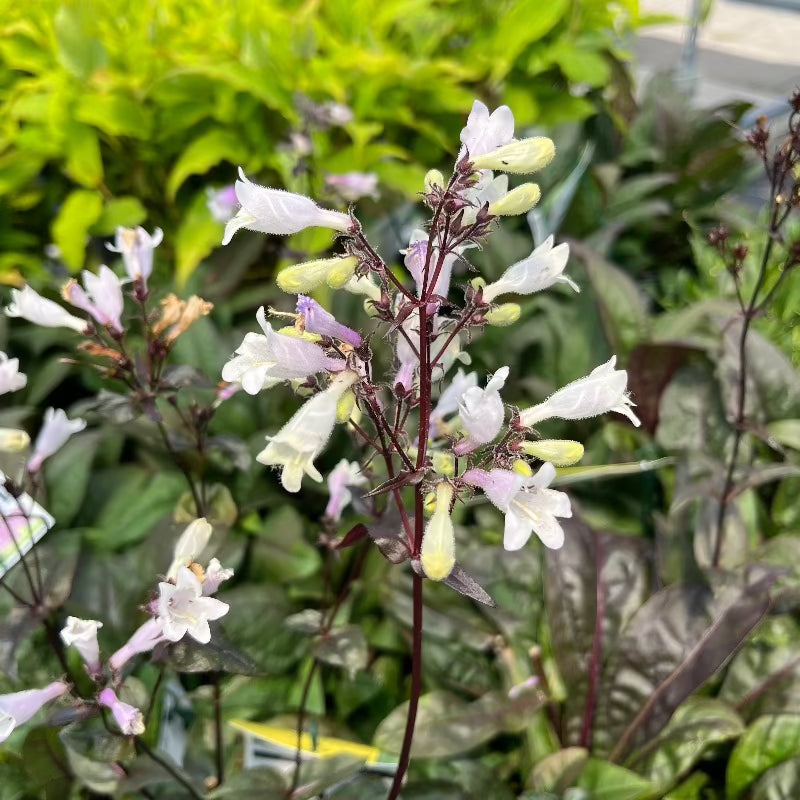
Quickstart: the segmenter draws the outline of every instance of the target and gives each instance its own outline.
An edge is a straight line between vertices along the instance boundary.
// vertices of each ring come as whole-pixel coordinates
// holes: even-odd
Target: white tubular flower
[[[168,580],[175,578],[180,567],[187,567],[197,560],[207,545],[213,532],[213,528],[205,518],[198,518],[189,523],[174,546],[173,559],[166,576]]]
[[[346,214],[321,208],[308,197],[281,190],[260,186],[251,182],[240,167],[239,172],[240,179],[235,182],[236,195],[241,207],[234,217],[227,223],[222,244],[227,245],[238,230],[243,228],[269,234],[291,235],[310,227],[325,227],[344,232],[350,229],[351,223],[350,217]]]
[[[121,281],[109,267],[102,265],[97,275],[85,270],[82,272],[84,289],[79,286],[75,280],[70,280],[63,288],[62,295],[66,301],[90,314],[97,323],[102,326],[108,326],[118,333],[122,333],[121,315],[123,311],[124,301]]]
[[[66,327],[81,333],[85,332],[88,326],[86,321],[67,312],[63,307],[52,301],[41,296],[27,284],[22,290],[11,289],[12,301],[5,309],[5,314],[10,317],[18,317],[44,327]]]
[[[224,381],[239,383],[246,392],[254,394],[283,380],[303,379],[312,374],[344,365],[342,360],[328,358],[320,347],[310,342],[276,333],[266,319],[264,307],[260,307],[255,317],[265,334],[248,333],[236,351],[237,355],[223,366],[222,377]]]
[[[510,266],[499,279],[483,288],[483,300],[491,303],[496,297],[508,293],[527,295],[543,290],[558,282],[564,282],[571,286],[576,292],[580,291],[576,283],[563,273],[569,258],[569,246],[565,242],[553,248],[554,238],[552,234],[526,258]]]
[[[489,472],[478,469],[471,469],[464,473],[463,478],[468,484],[482,488],[489,500],[505,515],[504,548],[511,551],[521,549],[534,531],[546,547],[558,550],[564,543],[564,533],[556,517],[569,518],[572,514],[569,498],[565,493],[547,488],[555,477],[556,471],[552,464],[546,462],[533,477],[526,477],[508,470],[494,469]]]
[[[86,426],[86,421],[79,418],[70,420],[62,409],[48,408],[45,412],[43,424],[35,441],[33,453],[27,465],[28,471],[32,473],[38,472],[45,460],[59,450],[72,435],[83,430]]]
[[[30,444],[30,438],[26,431],[18,429],[0,428],[0,452],[9,452],[14,453],[24,451]]]
[[[334,375],[328,388],[309,399],[301,407],[274,437],[267,437],[268,445],[255,457],[259,462],[268,466],[281,466],[281,482],[285,490],[291,492],[299,491],[303,474],[307,474],[315,481],[322,482],[322,476],[313,464],[314,459],[321,453],[328,441],[336,424],[338,404],[341,397],[358,380],[358,376],[350,370]]]
[[[431,419],[442,419],[458,411],[462,397],[470,388],[477,387],[478,379],[477,371],[466,374],[460,367],[449,384],[439,397],[438,401],[431,414]]]
[[[443,580],[449,576],[455,564],[455,531],[450,515],[450,506],[454,493],[451,485],[443,481],[436,486],[436,508],[424,531],[422,545],[420,553],[420,561],[426,576],[432,580],[439,581]]]
[[[60,632],[60,637],[65,645],[74,647],[81,656],[91,673],[99,673],[101,666],[97,631],[104,626],[101,622],[94,620],[85,620],[69,615],[66,626]]]
[[[538,171],[547,166],[553,159],[555,155],[555,147],[551,139],[544,137],[534,137],[521,140],[513,141],[492,151],[471,159],[473,168],[477,170],[496,170],[513,174],[526,174]]]
[[[120,700],[111,688],[105,688],[98,694],[98,701],[100,705],[109,708],[117,724],[124,735],[132,736],[141,735],[145,730],[144,718],[140,710]]]
[[[626,393],[627,381],[627,371],[615,369],[616,356],[612,356],[610,360],[594,369],[590,375],[572,382],[556,392],[543,402],[521,412],[521,423],[527,426],[532,426],[546,419],[555,418],[574,420],[589,418],[613,411],[625,415],[637,428],[641,423],[630,407],[634,404]]]
[[[459,404],[459,414],[468,438],[459,442],[454,448],[455,455],[463,455],[486,443],[492,442],[502,428],[504,416],[504,407],[498,391],[504,386],[510,370],[507,365],[496,371],[487,383],[486,388],[470,387],[464,393]]]
[[[19,360],[16,358],[9,359],[5,352],[0,351],[0,394],[3,394],[16,391],[25,387],[27,383],[27,376],[19,371]]]
[[[153,259],[153,250],[163,241],[163,232],[160,228],[156,228],[151,236],[142,226],[135,229],[120,227],[116,230],[115,245],[106,245],[107,249],[113,252],[121,254],[129,278],[134,281],[139,279],[146,288],[148,278],[152,274]]]
[[[359,262],[355,256],[339,256],[331,258],[315,260],[292,265],[280,271],[275,279],[280,289],[288,293],[299,294],[311,291],[325,284],[335,289],[346,288],[348,284],[353,282],[355,270]]]
[[[356,462],[349,462],[343,458],[330,473],[327,480],[328,489],[330,496],[325,511],[325,515],[334,521],[339,521],[343,511],[350,503],[352,499],[352,494],[350,487],[364,486],[367,482],[366,476],[362,474],[360,465]]]
[[[490,152],[509,143],[513,140],[515,122],[511,109],[507,106],[500,106],[490,114],[487,106],[479,100],[475,100],[466,125],[461,131],[460,138],[463,145],[459,154],[459,159],[467,152],[472,160],[479,156]]]
[[[209,622],[223,617],[229,610],[229,605],[214,598],[204,596],[201,582],[193,572],[185,566],[178,569],[177,584],[165,582],[159,582],[158,616],[162,626],[164,636],[168,641],[177,642],[187,634],[200,643],[207,644],[211,638]]]
[[[166,641],[161,620],[157,618],[151,618],[137,629],[128,641],[117,651],[111,656],[108,663],[112,669],[118,671],[134,656],[141,653],[148,652],[161,642]]]
[[[207,569],[206,567],[204,578],[202,582],[202,595],[207,596],[215,594],[222,583],[232,578],[234,574],[234,570],[229,568],[223,568],[217,558],[212,558],[209,562]]]
[[[16,728],[29,720],[47,703],[63,695],[69,690],[69,686],[61,681],[56,681],[41,689],[29,690],[8,694],[0,695],[0,742],[5,741]]]

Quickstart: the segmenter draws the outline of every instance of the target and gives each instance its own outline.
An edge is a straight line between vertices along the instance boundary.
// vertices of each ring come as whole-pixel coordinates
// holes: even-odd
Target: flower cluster
[[[433,214],[428,230],[414,229],[402,254],[406,277],[388,265],[368,242],[356,216],[320,207],[308,197],[252,184],[241,171],[234,190],[241,208],[227,223],[224,244],[241,228],[272,234],[292,234],[309,227],[326,227],[338,232],[342,252],[330,258],[289,266],[277,276],[278,287],[297,296],[294,312],[269,312],[295,320],[292,326],[274,331],[262,307],[255,316],[264,334],[248,333],[221,374],[252,395],[286,381],[312,395],[280,430],[270,436],[256,460],[279,469],[284,489],[299,492],[304,474],[321,483],[323,476],[316,464],[338,424],[345,425],[361,444],[378,452],[385,464],[386,481],[370,493],[390,494],[399,506],[408,553],[429,579],[446,581],[456,566],[455,528],[450,516],[455,504],[479,490],[505,515],[505,548],[516,551],[534,534],[549,548],[560,548],[565,536],[559,521],[573,514],[567,494],[550,488],[560,467],[576,463],[584,452],[579,442],[540,439],[533,426],[552,418],[581,419],[615,411],[638,423],[626,392],[627,374],[616,368],[616,357],[537,404],[521,410],[508,408],[500,396],[511,369],[501,365],[480,387],[479,375],[460,370],[447,379],[455,362],[470,363],[463,345],[485,325],[511,325],[520,315],[520,306],[508,297],[523,297],[561,284],[580,290],[566,273],[570,247],[549,237],[493,281],[473,280],[458,298],[451,292],[454,280],[468,265],[469,249],[482,245],[500,217],[527,213],[542,197],[538,184],[526,182],[509,189],[509,176],[540,171],[555,157],[553,142],[545,137],[515,138],[513,113],[506,105],[492,112],[477,100],[461,134],[461,148],[450,180],[434,169],[426,175],[424,199]],[[339,321],[309,294],[322,285],[364,296],[369,328],[359,332]],[[327,519],[336,522],[355,488],[371,482],[357,464],[342,460],[330,475]],[[392,372],[382,381],[377,377],[370,343],[385,338],[392,344]],[[429,494],[430,521],[423,525],[419,500],[412,515],[403,507],[406,486],[420,499]],[[357,193],[369,194],[365,180]],[[535,473],[528,460],[541,462]],[[366,415],[373,430],[361,425]]]

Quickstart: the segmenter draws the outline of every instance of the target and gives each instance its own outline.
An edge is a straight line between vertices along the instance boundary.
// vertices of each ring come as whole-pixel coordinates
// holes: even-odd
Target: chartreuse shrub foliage
[[[0,5],[0,274],[6,282],[18,282],[41,268],[44,248],[53,241],[70,271],[82,268],[90,240],[145,221],[171,232],[177,274],[184,279],[218,243],[220,231],[206,207],[206,185],[230,183],[234,163],[276,185],[317,194],[324,174],[357,170],[377,172],[383,191],[414,196],[429,165],[440,163],[476,93],[511,103],[521,126],[579,121],[589,116],[626,84],[621,39],[639,20],[638,0],[504,0],[488,3],[478,0],[321,0],[265,0],[222,3],[211,0],[96,0],[24,3],[1,0]],[[314,104],[337,103],[351,108],[354,121],[324,130],[314,123]],[[301,159],[288,145],[291,132],[308,134],[313,149]]]

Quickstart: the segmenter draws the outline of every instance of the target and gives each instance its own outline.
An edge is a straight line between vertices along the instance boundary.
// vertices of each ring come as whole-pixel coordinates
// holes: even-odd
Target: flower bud
[[[436,486],[436,510],[425,528],[420,556],[422,567],[428,578],[437,581],[444,580],[451,572],[455,564],[455,536],[454,529],[450,515],[450,507],[453,497],[453,489],[450,484],[443,482]]]
[[[455,472],[455,460],[453,456],[448,453],[436,452],[432,456],[432,462],[434,471],[439,474],[450,477],[454,476]]]
[[[30,438],[27,432],[18,429],[6,428],[0,428],[0,452],[10,452],[12,453],[24,451],[30,444]]]
[[[482,155],[476,157],[472,160],[473,168],[494,170],[514,174],[525,174],[535,172],[545,167],[553,160],[555,153],[555,147],[551,139],[544,137],[533,137],[511,142]]]
[[[435,187],[443,188],[445,185],[443,174],[437,169],[431,169],[425,174],[424,182],[425,192],[433,192]]]
[[[512,472],[518,475],[528,478],[533,476],[533,472],[529,464],[525,460],[517,459],[512,466]]]
[[[280,334],[291,338],[305,341],[316,344],[322,340],[323,336],[307,331],[302,331],[294,326],[286,326],[276,331]]]
[[[140,710],[120,700],[111,688],[105,688],[99,694],[97,699],[100,705],[109,708],[117,724],[124,735],[141,735],[145,730],[144,716]]]
[[[490,325],[498,327],[504,327],[509,326],[517,322],[521,315],[521,307],[518,303],[508,302],[500,305],[496,308],[489,311],[484,315],[486,322]]]
[[[337,409],[337,423],[342,424],[346,423],[350,418],[356,403],[356,398],[354,392],[351,390],[347,390],[342,396],[338,402]]]
[[[584,451],[583,445],[573,440],[540,440],[538,441],[526,441],[521,444],[522,451],[527,455],[552,464],[557,467],[563,467],[575,464],[583,457]]]
[[[279,287],[287,293],[298,294],[309,292],[325,283],[334,288],[342,288],[352,277],[358,264],[358,259],[353,256],[314,260],[290,266],[278,273],[276,280]]]
[[[539,201],[541,197],[541,191],[539,185],[532,183],[525,183],[515,188],[496,201],[489,205],[488,213],[493,216],[512,216],[524,214],[531,210]]]

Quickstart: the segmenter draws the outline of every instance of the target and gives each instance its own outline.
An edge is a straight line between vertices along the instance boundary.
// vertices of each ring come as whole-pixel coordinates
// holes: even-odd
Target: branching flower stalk
[[[708,241],[720,254],[733,280],[742,320],[737,343],[736,388],[732,444],[725,468],[716,521],[712,563],[714,567],[719,565],[723,550],[726,517],[734,489],[742,440],[748,429],[746,413],[748,364],[747,341],[753,322],[766,312],[778,289],[800,263],[800,241],[786,245],[781,232],[791,213],[800,206],[800,90],[790,98],[791,113],[786,137],[772,149],[765,117],[761,118],[747,136],[747,141],[761,160],[769,186],[768,214],[769,220],[762,253],[753,285],[747,297],[742,275],[749,248],[742,244],[732,245],[728,229],[720,225],[709,232]],[[773,261],[776,246],[784,251],[776,276]]]

